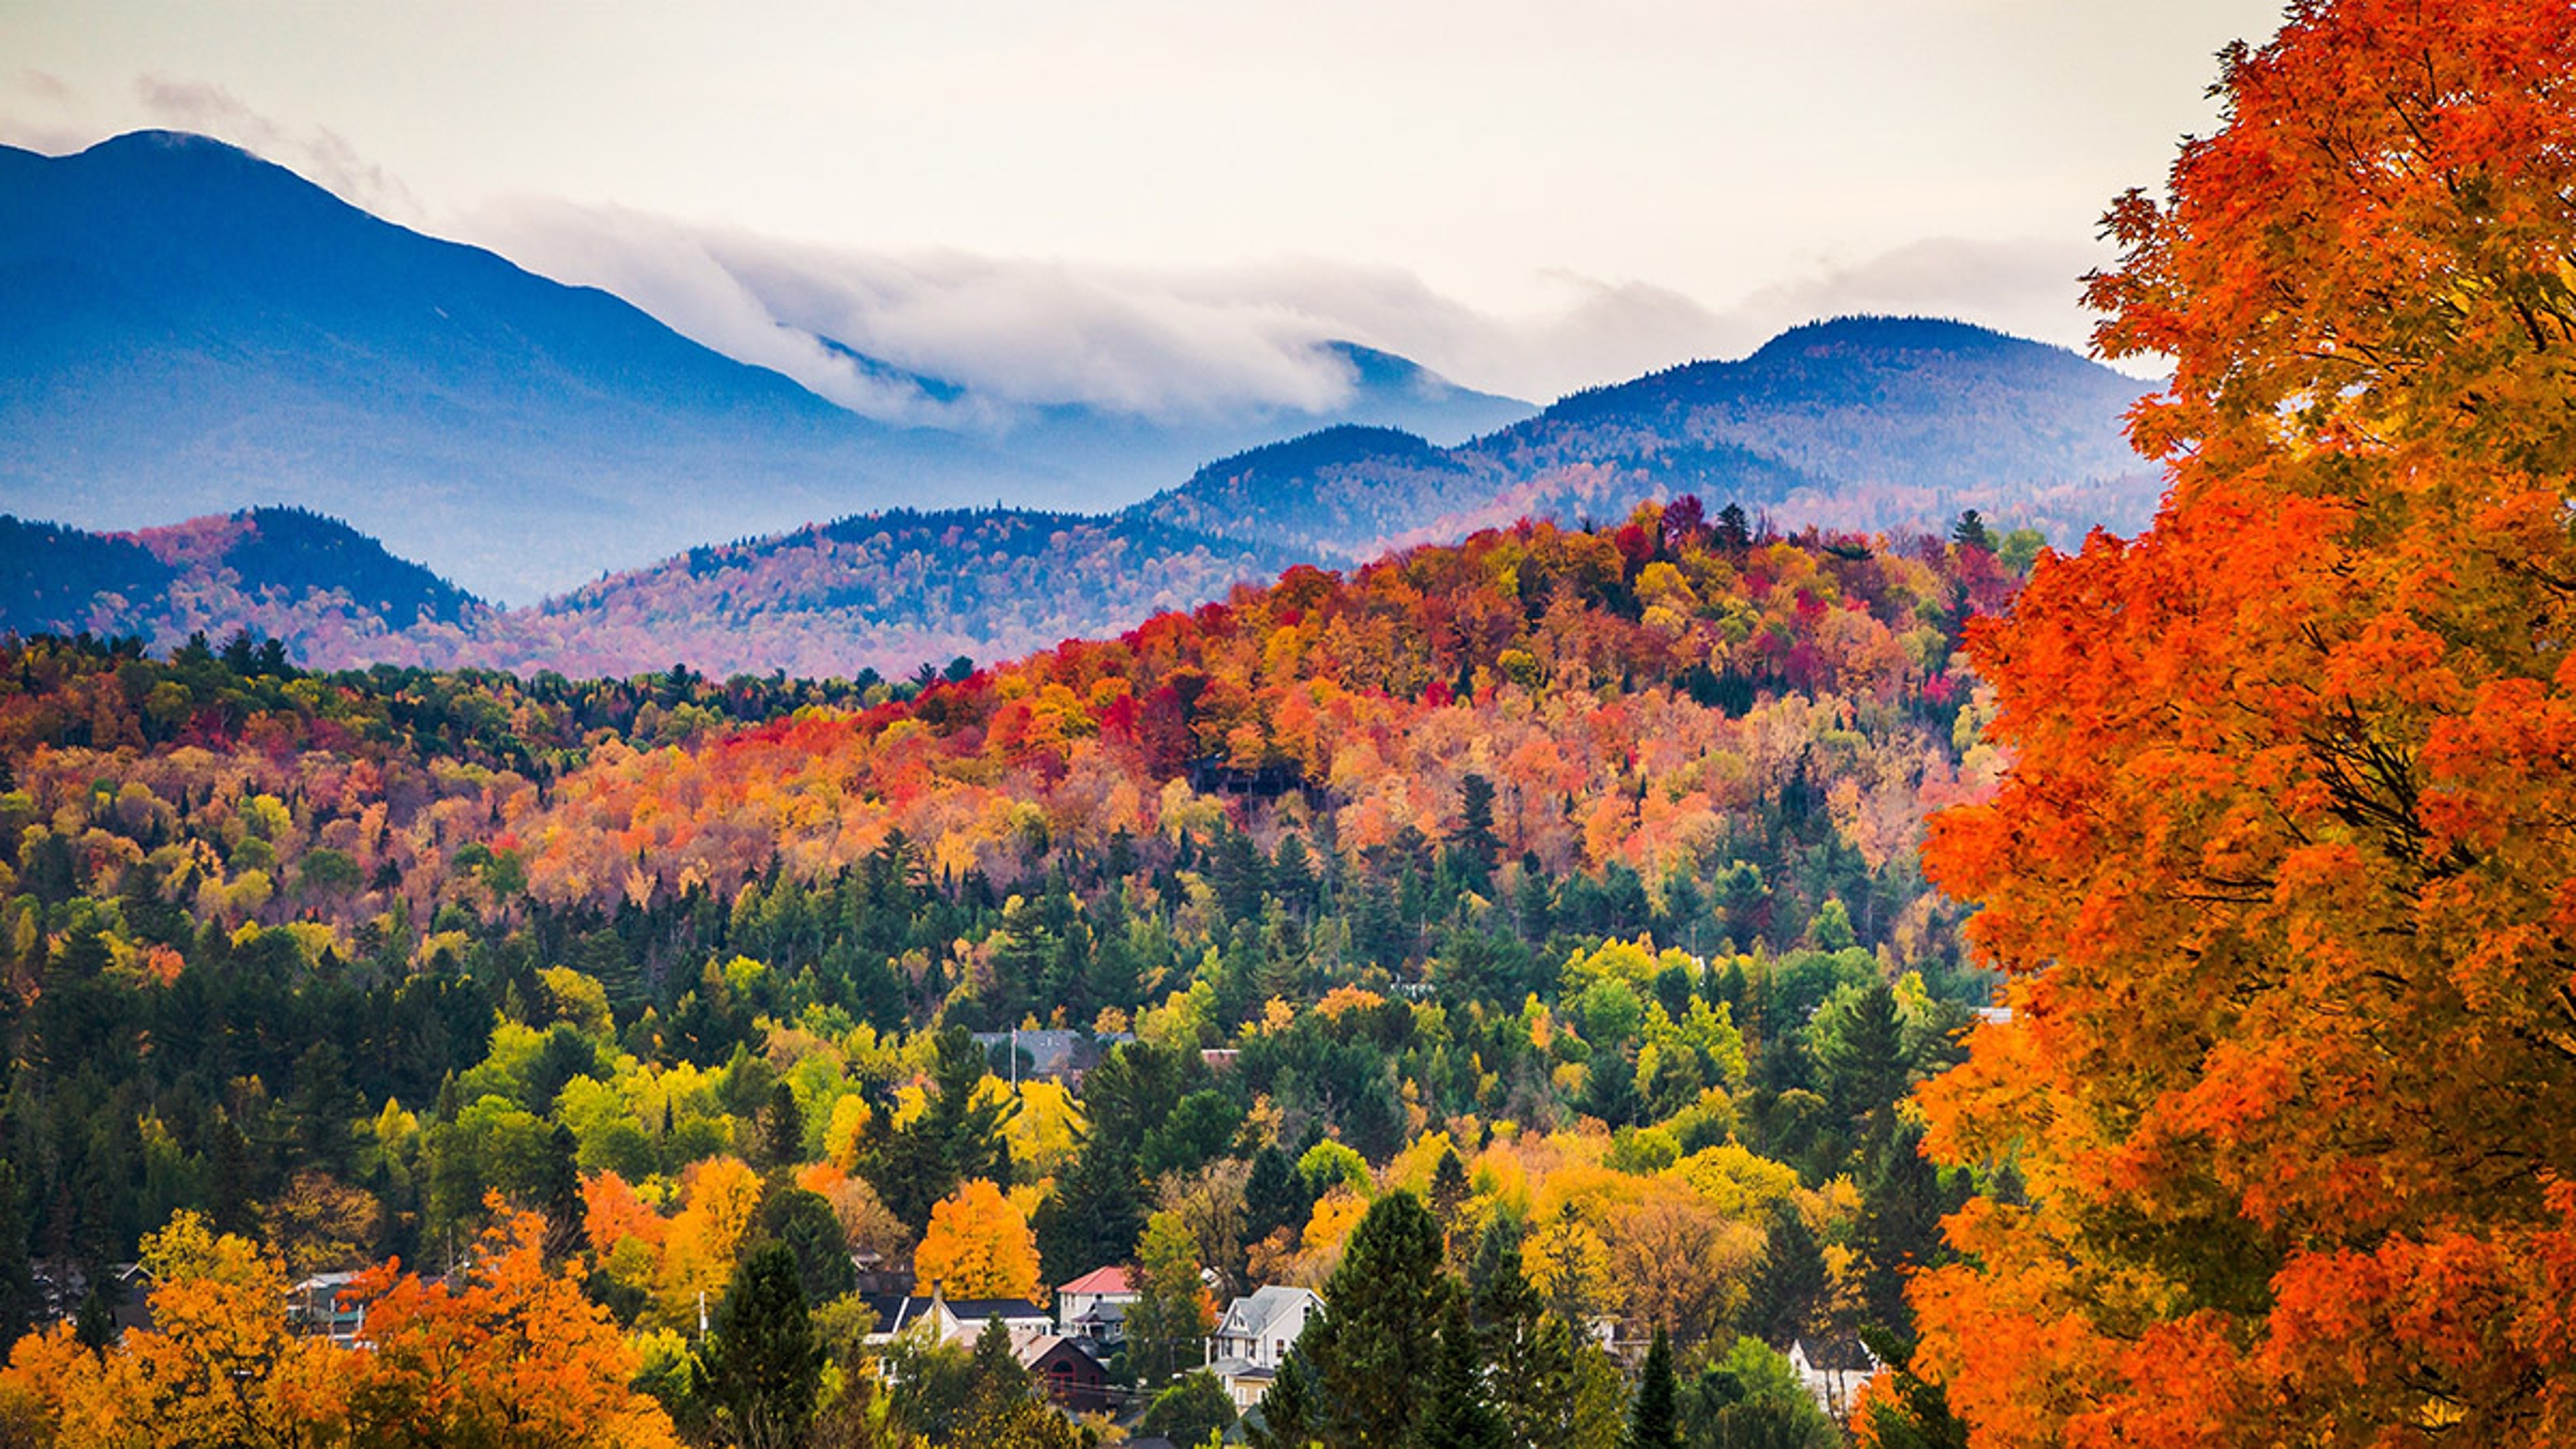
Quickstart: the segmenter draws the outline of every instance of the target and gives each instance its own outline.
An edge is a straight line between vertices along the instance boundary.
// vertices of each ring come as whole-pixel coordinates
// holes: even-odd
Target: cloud
[[[1539,399],[1758,340],[1670,288],[1551,273],[1546,304],[1521,314],[1485,311],[1442,293],[1408,270],[1299,258],[1221,268],[1159,269],[948,251],[880,252],[807,246],[625,211],[521,200],[486,208],[458,222],[458,232],[554,279],[609,289],[707,346],[790,375],[822,395],[873,417],[960,427],[1004,428],[1021,409],[1076,404],[1157,420],[1205,418],[1257,407],[1326,411],[1348,398],[1354,379],[1324,343],[1355,342],[1402,355],[1468,386]],[[921,377],[966,388],[963,399],[920,386]],[[832,344],[885,365],[872,370]]]
[[[135,81],[135,95],[146,113],[164,127],[195,132],[221,139],[292,170],[355,205],[397,222],[416,222],[423,209],[402,183],[381,167],[364,159],[343,137],[323,126],[289,127],[257,112],[220,84],[155,74],[145,74]]]
[[[1073,404],[1169,422],[1257,408],[1326,411],[1347,397],[1353,379],[1323,344],[1349,340],[1404,356],[1464,385],[1540,401],[1691,360],[1744,355],[1787,326],[1855,312],[1954,317],[2081,349],[2091,324],[2076,302],[2080,274],[2108,259],[2098,247],[2045,240],[1927,237],[1853,263],[1825,263],[1717,309],[1669,287],[1555,271],[1544,275],[1540,304],[1514,312],[1480,308],[1440,291],[1409,270],[1303,258],[1203,269],[1160,269],[943,251],[900,253],[803,245],[637,213],[541,201],[489,207],[461,224],[470,237],[556,279],[604,287],[728,356],[774,368],[853,410],[890,421],[1001,430],[1025,409]]]

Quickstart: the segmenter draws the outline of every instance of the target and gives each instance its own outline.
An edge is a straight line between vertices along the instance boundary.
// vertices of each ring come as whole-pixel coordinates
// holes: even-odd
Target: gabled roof
[[[1812,1344],[1802,1340],[1793,1341],[1793,1351],[1813,1369],[1823,1372],[1875,1372],[1880,1365],[1878,1360],[1858,1338],[1846,1335],[1821,1338]]]
[[[1057,1289],[1058,1295],[1121,1295],[1135,1292],[1131,1285],[1129,1269],[1121,1264],[1098,1268]]]
[[[1252,1336],[1264,1336],[1273,1321],[1290,1311],[1320,1303],[1320,1297],[1311,1290],[1294,1286],[1268,1285],[1256,1290],[1253,1294],[1235,1299],[1219,1329],[1220,1333],[1236,1333]]]

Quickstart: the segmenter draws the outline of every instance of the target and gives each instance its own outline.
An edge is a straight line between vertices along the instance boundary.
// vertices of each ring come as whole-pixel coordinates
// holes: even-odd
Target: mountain
[[[1135,510],[1144,517],[1221,536],[1268,539],[1324,561],[1358,562],[1391,546],[1454,537],[1521,516],[1618,516],[1642,499],[1694,493],[1712,505],[1735,500],[1783,525],[1863,530],[1939,528],[1970,506],[2003,526],[2031,525],[2067,544],[2095,525],[2133,532],[2152,514],[2160,479],[2126,446],[2119,420],[2147,385],[2067,351],[1964,324],[1924,319],[1853,317],[1794,328],[1742,361],[1704,361],[1570,396],[1529,419],[1445,450],[1395,430],[1338,428],[1220,460]]]
[[[0,419],[0,504],[94,526],[282,500],[334,514],[481,593],[521,598],[698,541],[935,495],[969,471],[955,437],[902,434],[832,406],[776,374],[744,366],[687,340],[615,297],[545,281],[475,248],[434,240],[375,218],[282,169],[202,137],[138,132],[61,159],[1,148],[0,155]]]
[[[0,147],[0,453],[0,507],[97,530],[279,501],[336,516],[483,596],[520,603],[717,538],[770,533],[865,511],[1003,500],[1089,506],[1143,496],[1207,457],[1332,422],[1365,418],[1465,436],[1527,415],[1528,405],[1459,388],[1399,358],[1346,345],[1327,349],[1353,379],[1345,404],[1325,413],[1253,408],[1168,422],[1078,406],[1013,413],[991,434],[876,422],[684,337],[616,296],[542,279],[485,250],[427,237],[375,217],[284,169],[200,136],[143,131],[61,158]],[[956,384],[914,377],[925,397],[956,397]]]
[[[166,650],[198,631],[219,639],[241,628],[290,641],[302,657],[354,664],[417,651],[404,635],[460,635],[493,619],[491,608],[419,564],[400,559],[348,525],[299,509],[269,507],[123,534],[96,534],[0,514],[0,631],[138,635]]]
[[[1401,429],[1343,425],[1252,449],[1201,468],[1184,483],[1115,514],[891,509],[681,551],[524,608],[488,610],[340,524],[269,509],[114,537],[10,522],[0,557],[13,583],[0,628],[142,633],[164,649],[198,628],[218,636],[244,624],[288,640],[304,663],[337,668],[375,662],[625,675],[682,664],[710,674],[906,675],[925,662],[1013,657],[1067,638],[1114,634],[1159,610],[1186,609],[1302,562],[1342,566],[1394,548],[1452,539],[1522,517],[1619,517],[1645,499],[1695,493],[1712,509],[1738,501],[1779,528],[1943,531],[1963,508],[1977,508],[1998,528],[2033,526],[2066,545],[2095,525],[2134,530],[2153,508],[2157,481],[2122,444],[2116,420],[2143,385],[2070,353],[1960,324],[1863,317],[1794,329],[1743,361],[1700,363],[1567,398],[1537,416],[1445,449]],[[299,566],[278,561],[300,547],[316,554]],[[366,566],[334,571],[330,553]]]
[[[1098,509],[1104,502],[1141,500],[1165,489],[1173,478],[1185,478],[1206,461],[1334,427],[1393,428],[1454,445],[1534,416],[1539,410],[1527,402],[1465,388],[1405,358],[1350,342],[1328,342],[1315,349],[1322,361],[1343,373],[1348,392],[1327,408],[1312,409],[1270,404],[1240,404],[1209,412],[1155,418],[1086,404],[1053,405],[1009,417],[990,445],[1016,456],[1043,458],[1063,482],[1025,494],[1025,501],[1048,497],[1060,506]],[[930,378],[926,384],[949,396],[967,395],[959,386]]]
[[[964,655],[984,662],[1012,658],[1071,639],[1116,633],[1155,611],[1190,608],[1241,583],[1267,581],[1299,558],[1259,541],[1220,539],[1144,519],[995,509],[922,512],[895,510],[718,546],[699,547],[659,564],[613,576],[540,605],[499,615],[448,653],[425,647],[417,662],[467,662],[528,672],[549,668],[575,677],[630,674],[680,661],[711,674],[786,672],[801,677],[851,676],[866,668],[893,677]]]

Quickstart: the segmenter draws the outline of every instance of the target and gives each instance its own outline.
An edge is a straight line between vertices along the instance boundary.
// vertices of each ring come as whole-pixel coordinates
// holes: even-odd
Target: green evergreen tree
[[[1433,1373],[1440,1320],[1454,1287],[1443,1271],[1440,1233],[1435,1219],[1410,1192],[1396,1191],[1377,1200],[1353,1230],[1342,1261],[1324,1287],[1324,1311],[1307,1324],[1302,1346],[1315,1367],[1329,1441],[1357,1449],[1395,1449],[1404,1442],[1427,1395]]]
[[[541,1202],[546,1221],[545,1255],[556,1262],[587,1249],[586,1208],[581,1191],[577,1140],[569,1127],[557,1124],[548,1135],[540,1169],[542,1176]]]
[[[1303,1353],[1293,1351],[1280,1365],[1273,1382],[1251,1415],[1246,1417],[1246,1439],[1253,1449],[1319,1449],[1325,1442],[1322,1436],[1322,1417],[1314,1371]]]
[[[1828,1276],[1821,1250],[1800,1213],[1785,1204],[1776,1216],[1750,1290],[1744,1314],[1744,1331],[1765,1343],[1785,1351],[1791,1341],[1815,1331],[1828,1291]]]
[[[1911,1069],[1894,991],[1884,983],[1873,983],[1852,1000],[1847,1013],[1836,1012],[1833,1030],[1822,1034],[1812,1047],[1832,1102],[1843,1118],[1861,1128],[1864,1139],[1876,1141],[1892,1130],[1896,1103],[1905,1093]]]
[[[1019,1362],[1009,1334],[998,1317],[989,1319],[974,1344],[966,1404],[950,1436],[941,1441],[948,1449],[1076,1449],[1077,1438],[1069,1423],[1055,1410],[1038,1401],[1029,1375]]]
[[[848,1243],[831,1203],[819,1194],[774,1178],[765,1190],[743,1241],[745,1255],[765,1243],[783,1244],[795,1258],[801,1287],[809,1304],[821,1305],[852,1291],[857,1283]]]
[[[944,1029],[935,1040],[935,1054],[924,1112],[907,1126],[888,1132],[866,1165],[868,1178],[887,1207],[917,1233],[927,1225],[931,1207],[969,1178],[1008,1181],[1010,1153],[1000,1129],[1011,1107],[1007,1101],[977,1100],[975,1092],[987,1073],[987,1056],[963,1026]]]
[[[1568,1366],[1549,1359],[1541,1337],[1542,1309],[1540,1298],[1521,1270],[1523,1233],[1515,1219],[1497,1217],[1486,1226],[1470,1268],[1471,1308],[1483,1338],[1485,1359],[1492,1367],[1498,1409],[1514,1444],[1535,1444],[1550,1411],[1550,1397],[1568,1391],[1561,1372]]]
[[[792,1087],[786,1081],[779,1081],[772,1088],[768,1102],[763,1107],[757,1121],[762,1166],[778,1169],[792,1168],[802,1160],[805,1134],[804,1114]]]
[[[1944,1191],[1937,1171],[1921,1151],[1921,1129],[1906,1129],[1874,1141],[1865,1163],[1858,1245],[1864,1261],[1863,1310],[1867,1322],[1901,1337],[1912,1334],[1911,1310],[1904,1297],[1904,1286],[1915,1271],[1933,1265],[1942,1249],[1940,1222],[1956,1201]]]
[[[1478,1338],[1463,1301],[1454,1294],[1443,1317],[1435,1369],[1414,1442],[1414,1449],[1502,1449],[1509,1443],[1501,1414],[1486,1400]]]
[[[736,1440],[745,1449],[783,1449],[800,1443],[814,1414],[824,1355],[814,1336],[793,1252],[775,1241],[756,1248],[738,1270],[719,1307],[706,1358],[713,1389]]]
[[[1627,1431],[1621,1442],[1621,1449],[1680,1449],[1674,1372],[1669,1339],[1662,1325],[1655,1328],[1631,1411]]]

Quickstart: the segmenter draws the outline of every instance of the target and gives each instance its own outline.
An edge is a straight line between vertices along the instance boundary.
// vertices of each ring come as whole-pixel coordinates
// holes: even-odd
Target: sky
[[[615,289],[694,337],[882,416],[928,405],[821,344],[824,336],[1007,404],[1082,401],[1144,414],[1329,397],[1338,380],[1312,344],[1340,337],[1404,353],[1468,385],[1535,399],[1700,357],[1740,355],[1783,326],[1839,312],[1930,312],[2081,348],[2090,328],[2076,279],[2108,259],[2094,226],[2118,191],[2159,184],[2183,134],[2214,129],[2215,52],[2276,27],[2280,0],[1590,0],[1185,0],[0,0],[0,141],[58,154],[147,125],[203,131],[265,155],[396,221],[492,248],[546,275]]]

